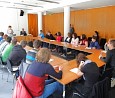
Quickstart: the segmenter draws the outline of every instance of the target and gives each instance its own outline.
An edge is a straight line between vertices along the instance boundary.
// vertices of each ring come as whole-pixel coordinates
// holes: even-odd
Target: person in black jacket
[[[73,87],[73,89],[75,89],[79,92],[85,97],[83,98],[88,98],[88,97],[90,94],[94,84],[98,81],[99,77],[99,69],[96,63],[91,61],[92,60],[88,60],[88,58],[84,55],[86,54],[81,53],[80,52],[76,58],[77,64],[80,66],[78,67],[81,71],[82,73],[83,71],[83,79],[81,81],[77,82],[76,81]]]
[[[21,32],[20,30],[20,35],[27,36],[27,34],[25,30],[24,29],[23,27]]]
[[[46,35],[46,38],[51,40],[55,40],[54,36],[52,35],[50,31],[48,31]]]
[[[102,57],[101,53],[99,57],[99,58],[106,63],[107,68],[112,68],[113,69],[112,74],[113,76],[111,77],[115,77],[115,39],[109,39],[108,44],[107,42],[107,46],[109,49],[106,54],[106,57]]]
[[[24,59],[25,61],[26,57],[26,53],[25,49],[24,49],[27,43],[27,42],[22,40],[20,44],[21,45],[15,45],[12,50],[12,51],[9,56],[9,60],[10,60],[12,66],[19,66],[22,60]]]

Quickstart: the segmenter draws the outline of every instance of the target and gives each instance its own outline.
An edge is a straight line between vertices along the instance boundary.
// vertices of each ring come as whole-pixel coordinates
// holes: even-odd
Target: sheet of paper
[[[101,52],[106,53],[108,51],[103,51]]]
[[[49,40],[52,41],[56,41],[54,40]]]
[[[50,59],[49,62],[55,61],[54,60],[54,59]]]
[[[79,70],[78,68],[74,68],[70,70],[72,72],[78,74]]]

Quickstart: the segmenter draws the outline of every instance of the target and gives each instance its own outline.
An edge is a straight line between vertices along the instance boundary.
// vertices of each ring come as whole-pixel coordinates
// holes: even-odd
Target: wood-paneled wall
[[[43,18],[43,30],[45,33],[49,30],[52,34],[54,34],[59,31],[60,31],[63,36],[64,32],[64,14],[62,13],[55,13],[57,14],[44,15]]]
[[[81,10],[71,11],[71,17],[70,21],[73,26],[74,26],[75,30],[75,32],[79,35],[83,34],[84,33],[88,36],[92,36],[94,33],[94,31],[98,31],[101,38],[102,37],[107,39],[111,38],[115,38],[115,6],[110,6],[108,7],[97,8],[91,9]],[[60,31],[62,34],[63,36],[64,30],[64,14],[62,13],[56,13],[58,14],[47,15],[43,16],[43,31],[45,32],[49,30],[54,34],[58,31]]]

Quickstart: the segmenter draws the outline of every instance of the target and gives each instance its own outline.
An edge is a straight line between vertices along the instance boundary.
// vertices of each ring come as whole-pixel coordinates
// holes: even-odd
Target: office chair
[[[25,74],[30,64],[24,63],[26,62],[22,61],[19,67],[19,71],[20,77],[21,75],[23,79],[25,76]]]
[[[105,38],[101,38],[100,41],[100,45],[101,49],[105,50],[104,49],[104,46],[106,42],[106,39]]]
[[[2,59],[0,55],[0,66],[1,72],[0,72],[2,75],[2,80],[3,78],[4,73],[6,66],[6,64],[2,62]]]
[[[109,94],[110,86],[109,78],[107,76],[106,78],[94,84],[94,85],[90,94],[87,98],[109,98]],[[75,92],[73,92],[73,96],[72,98],[75,98],[74,96],[76,96],[76,98],[81,98],[86,98],[84,95],[77,91]]]
[[[12,67],[11,62],[8,58],[7,62],[7,66],[8,74],[7,81],[8,83],[9,75],[9,74],[13,75],[13,88],[14,86],[14,82],[16,71],[18,70],[18,66],[13,66]]]

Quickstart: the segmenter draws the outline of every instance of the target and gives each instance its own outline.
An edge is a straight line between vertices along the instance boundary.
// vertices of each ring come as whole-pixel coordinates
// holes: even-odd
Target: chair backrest
[[[7,61],[7,68],[9,72],[12,72],[13,71],[10,60],[8,58]]]
[[[19,70],[20,77],[21,75],[23,79],[24,77],[26,72],[29,66],[30,65],[24,62],[23,61],[20,65]]]
[[[16,83],[13,94],[12,98],[32,98],[31,94],[29,93],[25,85],[21,76],[20,75]]]
[[[106,78],[101,81],[100,81],[95,84],[94,84],[91,96],[88,98],[109,98],[109,91],[110,85],[109,78],[107,76]]]
[[[101,38],[100,41],[100,45],[101,49],[104,49],[104,46],[106,42],[106,39],[105,38]]]

